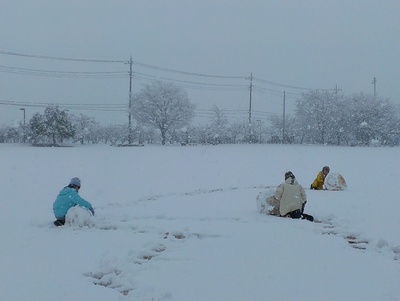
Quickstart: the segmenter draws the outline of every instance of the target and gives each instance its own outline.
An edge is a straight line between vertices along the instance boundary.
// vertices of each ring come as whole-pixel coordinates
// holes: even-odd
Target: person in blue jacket
[[[71,180],[68,186],[64,187],[59,193],[56,199],[53,204],[53,212],[55,216],[56,220],[54,223],[57,226],[61,226],[65,224],[65,217],[67,213],[70,208],[76,206],[80,206],[90,210],[94,216],[94,211],[92,205],[81,197],[79,196],[78,192],[81,186],[81,182],[79,178],[75,177],[71,179]]]

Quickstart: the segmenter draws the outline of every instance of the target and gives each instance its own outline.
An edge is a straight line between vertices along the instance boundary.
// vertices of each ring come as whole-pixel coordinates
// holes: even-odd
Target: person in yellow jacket
[[[328,174],[329,174],[330,170],[331,169],[327,166],[324,166],[321,171],[319,171],[315,179],[312,183],[310,187],[310,189],[319,190],[326,190],[326,188],[324,186],[325,179]]]

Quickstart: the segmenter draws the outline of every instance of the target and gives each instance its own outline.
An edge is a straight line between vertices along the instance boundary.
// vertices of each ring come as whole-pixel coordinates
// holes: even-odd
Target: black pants
[[[290,212],[288,215],[293,219],[305,219],[309,221],[314,221],[314,217],[311,215],[303,213],[301,210],[297,210]]]
[[[296,219],[300,219],[302,217],[302,213],[301,210],[295,210],[291,212],[290,211],[289,215],[291,218]]]

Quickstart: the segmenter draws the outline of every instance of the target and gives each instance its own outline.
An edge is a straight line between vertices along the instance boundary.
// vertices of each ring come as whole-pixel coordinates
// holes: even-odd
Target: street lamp
[[[23,111],[24,123],[24,127],[26,123],[25,120],[26,120],[25,117],[26,116],[25,113],[25,108],[21,108],[19,109]]]

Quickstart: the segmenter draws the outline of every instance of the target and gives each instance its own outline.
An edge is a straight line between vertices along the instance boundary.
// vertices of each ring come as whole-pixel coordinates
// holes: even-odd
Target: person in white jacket
[[[307,201],[307,197],[303,187],[298,183],[294,175],[291,171],[285,172],[285,182],[279,185],[276,190],[274,194],[274,198],[279,202],[279,212],[281,217],[302,218],[307,218],[305,214],[303,216],[304,206]]]

